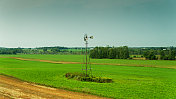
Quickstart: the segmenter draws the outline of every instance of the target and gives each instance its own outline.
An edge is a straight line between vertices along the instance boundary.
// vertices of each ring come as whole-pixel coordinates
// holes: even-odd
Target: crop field
[[[155,98],[160,99],[172,99],[176,98],[176,69],[176,61],[151,60],[133,60],[111,59],[91,59],[91,63],[99,63],[98,65],[92,64],[93,71],[93,75],[103,77],[108,77],[113,79],[114,83],[105,83],[87,82],[83,82],[75,80],[64,78],[64,74],[68,72],[81,72],[81,64],[57,64],[44,62],[34,61],[27,61],[10,58],[11,57],[19,57],[29,59],[38,59],[55,61],[74,62],[82,62],[84,55],[0,55],[0,73],[15,77],[25,81],[38,83],[39,84],[50,86],[63,89],[80,92],[83,92],[100,96],[112,98],[126,98],[141,99],[139,98],[151,99]]]
[[[110,64],[126,66],[135,66],[152,67],[169,68],[176,68],[176,61],[170,60],[164,61],[166,60],[134,60],[118,59],[91,59],[90,62],[93,63]],[[24,54],[20,55],[0,55],[0,57],[16,57],[35,59],[49,60],[54,61],[73,62],[80,62],[82,63],[84,59],[85,61],[85,56],[83,55],[37,55],[39,54],[27,55]]]

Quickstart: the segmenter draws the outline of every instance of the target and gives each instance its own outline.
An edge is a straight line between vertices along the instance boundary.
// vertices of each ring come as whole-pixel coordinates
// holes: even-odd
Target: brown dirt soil
[[[52,88],[44,86],[38,85],[35,84],[22,81],[15,78],[4,76],[5,75],[0,75],[0,99],[20,99],[18,98],[23,99],[105,99],[104,97],[100,97],[83,93],[68,91],[60,89]]]
[[[147,60],[145,58],[141,58],[140,58],[137,57],[132,59],[136,60]]]
[[[35,61],[46,62],[51,63],[64,64],[81,64],[83,63],[77,62],[68,62],[54,61],[47,60],[35,59],[30,59],[17,57],[8,57],[11,58],[27,61]]]
[[[0,99],[10,99],[10,97],[5,96],[0,93]]]

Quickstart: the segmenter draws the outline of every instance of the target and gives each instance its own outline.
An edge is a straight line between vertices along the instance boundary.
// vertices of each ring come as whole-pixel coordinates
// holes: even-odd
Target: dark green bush
[[[65,77],[69,79],[73,79],[81,81],[95,82],[100,83],[112,83],[113,82],[111,78],[101,77],[96,77],[84,74],[85,73],[67,73],[66,72]]]

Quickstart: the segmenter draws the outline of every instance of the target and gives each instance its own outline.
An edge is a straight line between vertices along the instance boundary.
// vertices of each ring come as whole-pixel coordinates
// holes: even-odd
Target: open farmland
[[[176,28],[173,27],[176,25],[176,5],[176,0],[0,0],[0,99],[176,99]]]
[[[38,83],[39,84],[45,85],[68,90],[88,93],[100,96],[114,98],[144,98],[148,99],[155,98],[176,98],[176,75],[176,69],[172,69],[176,67],[176,61],[172,61],[150,60],[133,60],[111,59],[92,59],[91,62],[94,63],[100,63],[97,65],[93,64],[93,74],[97,76],[104,77],[108,77],[113,79],[114,83],[102,83],[88,82],[84,82],[73,80],[69,80],[64,77],[64,74],[68,72],[81,72],[81,64],[57,64],[49,63],[45,62],[33,61],[28,60],[28,61],[14,59],[8,57],[19,57],[29,59],[38,59],[55,61],[76,62],[81,62],[84,56],[80,55],[1,55],[0,62],[0,73],[15,77],[25,81]],[[118,66],[112,65],[114,64],[118,64]],[[152,68],[154,67],[160,67],[158,68]],[[106,65],[105,63],[110,63]]]
[[[167,61],[163,60],[134,60],[118,59],[90,59],[91,63],[107,64],[113,65],[128,66],[135,66],[152,67],[169,68],[176,68],[176,61],[170,60]],[[17,57],[29,59],[35,59],[48,60],[62,62],[78,62],[82,63],[85,58],[85,56],[83,55],[41,55],[36,54],[32,55],[0,55],[0,57]]]

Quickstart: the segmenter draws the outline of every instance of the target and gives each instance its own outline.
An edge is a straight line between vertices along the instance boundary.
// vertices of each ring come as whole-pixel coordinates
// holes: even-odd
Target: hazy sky
[[[93,35],[94,39],[89,41],[89,46],[104,46],[108,45],[113,46],[125,46],[123,45],[132,46],[176,46],[176,0],[0,0],[0,47],[28,47],[51,46],[64,46],[68,47],[75,46],[84,46],[83,36],[86,32],[89,36]]]

